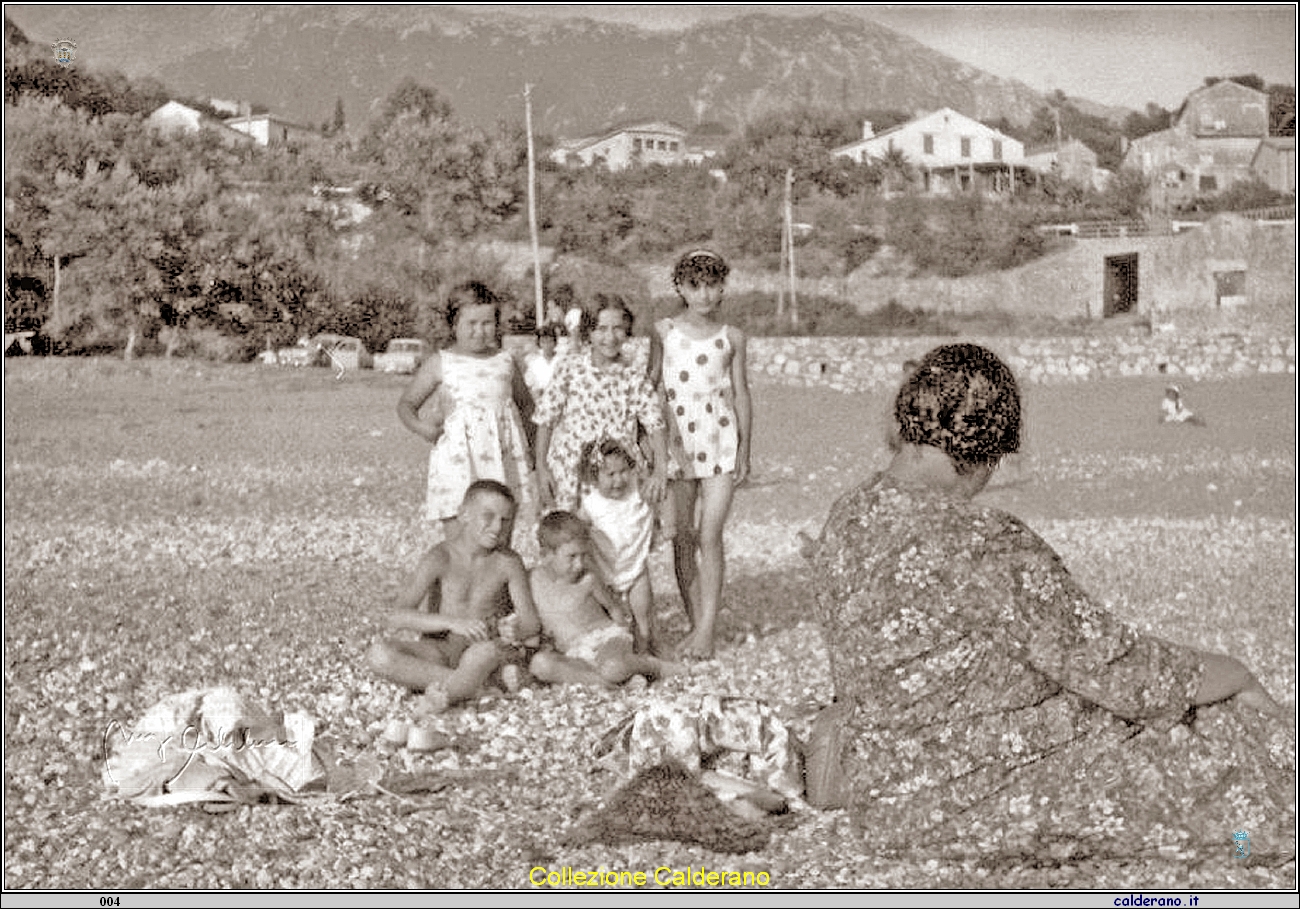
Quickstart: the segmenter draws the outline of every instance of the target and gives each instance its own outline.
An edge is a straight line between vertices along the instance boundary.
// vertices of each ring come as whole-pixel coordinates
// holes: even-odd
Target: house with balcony
[[[1029,174],[1024,162],[1024,143],[949,108],[943,108],[876,134],[870,122],[864,122],[863,137],[856,142],[833,150],[832,155],[848,158],[858,163],[879,162],[901,154],[920,176],[925,192],[939,194],[972,191],[999,193],[1013,192],[1017,180],[1023,183]]]
[[[687,163],[686,137],[689,131],[679,125],[665,121],[653,121],[618,127],[602,135],[563,141],[550,153],[550,161],[573,166],[589,166],[600,163],[612,171],[622,170],[632,166],[648,164],[678,165]]]

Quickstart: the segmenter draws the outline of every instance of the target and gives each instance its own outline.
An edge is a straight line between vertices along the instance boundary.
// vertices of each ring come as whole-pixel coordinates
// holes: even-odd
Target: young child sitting
[[[635,653],[633,635],[610,616],[621,613],[620,605],[596,577],[586,570],[591,545],[587,524],[570,512],[556,511],[544,516],[537,529],[542,558],[529,577],[533,599],[544,630],[558,650],[541,650],[532,659],[531,672],[538,680],[551,683],[584,684],[605,688],[618,685],[637,675],[653,678],[679,672],[681,668],[648,655]]]
[[[653,597],[648,567],[654,528],[654,512],[641,495],[633,456],[616,441],[607,439],[589,445],[582,461],[593,475],[594,487],[581,486],[578,516],[589,524],[593,557],[599,577],[610,590],[629,605],[634,621],[633,629],[637,652],[654,652]]]
[[[1204,426],[1204,420],[1194,414],[1182,399],[1180,387],[1174,383],[1166,387],[1165,396],[1161,403],[1162,422],[1169,423],[1185,423],[1198,426]]]
[[[388,639],[374,644],[367,657],[376,674],[412,689],[425,689],[419,706],[423,712],[436,713],[479,696],[485,684],[500,668],[507,688],[518,688],[524,653],[519,643],[538,634],[540,627],[522,559],[508,547],[515,513],[515,501],[508,487],[493,480],[478,480],[468,487],[448,538],[427,552],[395,600],[396,610],[387,618],[393,627],[421,633],[419,641]]]

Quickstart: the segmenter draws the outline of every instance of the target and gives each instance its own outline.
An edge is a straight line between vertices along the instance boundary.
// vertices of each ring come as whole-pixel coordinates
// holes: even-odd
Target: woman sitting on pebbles
[[[1018,449],[1021,404],[1013,374],[994,354],[976,345],[958,344],[933,349],[906,378],[894,404],[900,442],[889,468],[837,501],[813,551],[818,601],[838,702],[829,725],[844,743],[841,759],[851,808],[867,839],[878,851],[930,849],[935,856],[1051,860],[1182,855],[1231,861],[1247,835],[1251,862],[1295,863],[1295,725],[1238,660],[1145,636],[1118,620],[1081,590],[1052,549],[1014,516],[972,503],[1002,458]]]

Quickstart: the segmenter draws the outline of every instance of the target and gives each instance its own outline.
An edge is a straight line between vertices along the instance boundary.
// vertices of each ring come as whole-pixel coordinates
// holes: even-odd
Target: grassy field
[[[166,693],[230,683],[285,710],[306,710],[318,717],[324,742],[343,763],[374,755],[373,737],[389,718],[408,716],[412,699],[368,675],[361,660],[398,581],[428,541],[420,519],[428,448],[399,425],[393,408],[403,380],[385,375],[350,375],[172,361],[10,360],[4,375],[5,886],[38,888],[417,887],[525,887],[530,866],[637,869],[665,866],[767,871],[774,887],[1294,887],[1294,871],[1131,863],[1022,868],[879,861],[855,852],[842,812],[799,812],[764,851],[737,859],[674,843],[615,848],[561,846],[575,818],[618,784],[590,755],[595,737],[638,703],[636,694],[540,690],[441,721],[458,746],[429,758],[397,754],[392,769],[445,771],[455,784],[417,807],[381,796],[295,808],[248,808],[215,817],[195,808],[149,810],[101,800],[103,731],[113,719],[128,724]],[[1157,425],[1162,381],[1137,379],[1026,389],[1027,446],[997,477],[983,498],[1024,518],[1051,543],[1086,586],[1124,618],[1161,636],[1238,655],[1292,709],[1296,692],[1295,387],[1289,376],[1187,384],[1187,402],[1210,423],[1206,429]],[[756,384],[755,479],[739,496],[728,532],[730,570],[719,660],[672,684],[674,691],[748,694],[788,705],[831,700],[825,654],[812,620],[794,532],[816,532],[835,496],[883,465],[888,398]],[[652,564],[661,623],[670,638],[685,630],[662,550]]]

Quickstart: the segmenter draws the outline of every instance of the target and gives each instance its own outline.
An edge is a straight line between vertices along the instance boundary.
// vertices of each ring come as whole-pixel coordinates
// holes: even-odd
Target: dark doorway
[[[1136,310],[1139,298],[1138,263],[1138,252],[1106,257],[1103,296],[1103,316],[1108,317]]]

